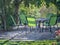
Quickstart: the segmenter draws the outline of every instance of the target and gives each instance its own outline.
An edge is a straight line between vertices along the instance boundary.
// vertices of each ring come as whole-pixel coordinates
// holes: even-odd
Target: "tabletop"
[[[39,22],[40,21],[41,22],[49,20],[50,19],[44,18],[39,18],[35,20]]]

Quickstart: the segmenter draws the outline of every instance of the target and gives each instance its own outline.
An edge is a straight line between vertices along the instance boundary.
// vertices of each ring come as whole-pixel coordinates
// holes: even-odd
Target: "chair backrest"
[[[22,24],[27,25],[27,19],[26,15],[22,14],[20,15],[19,15],[21,23]]]
[[[8,15],[6,19],[6,24],[8,28],[8,26],[12,26],[16,25],[16,23],[12,15]]]
[[[48,13],[46,16],[47,19],[51,19],[50,18],[53,14],[52,13]]]
[[[57,15],[52,15],[49,22],[49,25],[55,25],[57,22]]]
[[[11,18],[14,24],[15,26],[16,24],[16,23],[13,17],[13,16],[10,15]]]
[[[36,21],[34,17],[27,17],[28,25],[28,26],[32,27],[36,27]]]

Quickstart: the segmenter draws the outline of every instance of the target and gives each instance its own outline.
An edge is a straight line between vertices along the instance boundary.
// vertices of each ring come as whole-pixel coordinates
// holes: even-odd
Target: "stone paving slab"
[[[37,31],[38,30],[32,31],[30,32],[29,30],[25,31],[27,30],[21,30],[23,31],[19,30],[18,30],[16,31],[11,31],[1,32],[0,35],[0,39],[4,39],[2,38],[6,39],[17,40],[41,40],[50,39],[54,39],[55,38],[55,34],[50,32],[39,32],[39,30]],[[14,37],[13,38],[13,39],[10,38]]]
[[[13,37],[18,34],[19,31],[14,31],[8,32],[9,31],[0,33],[0,39],[5,38],[5,39],[9,39]]]
[[[53,35],[49,32],[45,32],[41,33],[30,33],[29,35],[29,33],[25,35],[18,35],[15,37],[14,38],[14,39],[19,40],[36,40],[47,39],[54,39],[54,35]]]

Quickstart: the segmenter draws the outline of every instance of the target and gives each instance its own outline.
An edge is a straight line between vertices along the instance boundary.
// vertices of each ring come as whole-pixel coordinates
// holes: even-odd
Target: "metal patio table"
[[[46,18],[38,18],[37,20],[36,18],[37,28],[41,28],[42,31],[41,25],[40,25],[42,22],[42,27],[44,22],[50,20]]]

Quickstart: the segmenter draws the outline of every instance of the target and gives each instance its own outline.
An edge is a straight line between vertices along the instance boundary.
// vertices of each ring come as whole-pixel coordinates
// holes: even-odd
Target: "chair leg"
[[[46,27],[45,25],[43,29],[45,33],[46,30],[45,31],[46,28]]]
[[[57,31],[59,28],[57,23],[57,25]]]
[[[19,25],[17,25],[17,30],[19,30]]]
[[[31,31],[31,26],[30,28],[30,33]]]
[[[29,32],[32,32],[33,27],[30,27],[29,30]]]
[[[52,32],[51,27],[50,25],[50,32]]]
[[[47,30],[48,26],[45,26],[45,30],[47,33]]]
[[[43,30],[42,28],[43,32],[45,30],[44,21],[43,23],[43,28],[42,26]]]
[[[54,24],[52,28],[53,29],[52,32],[55,32],[56,28],[56,26]]]
[[[39,29],[36,25],[36,31],[40,30]]]

